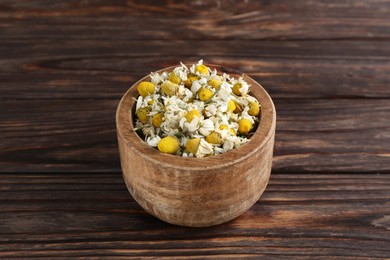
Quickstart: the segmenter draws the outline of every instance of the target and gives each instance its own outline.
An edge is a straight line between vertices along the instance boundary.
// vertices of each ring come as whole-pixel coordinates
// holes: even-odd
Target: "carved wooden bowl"
[[[248,143],[221,155],[198,158],[184,158],[179,156],[162,153],[146,144],[137,134],[134,130],[134,114],[136,99],[138,95],[137,86],[141,81],[150,80],[149,75],[137,82],[124,94],[117,108],[116,121],[117,133],[123,176],[128,189],[133,197],[147,212],[164,221],[174,224],[186,226],[199,227],[215,225],[232,220],[246,211],[258,200],[264,191],[269,180],[272,164],[276,118],[276,112],[272,100],[263,87],[247,75],[243,77],[251,86],[251,93],[261,104],[260,124]],[[216,68],[220,73],[226,72],[235,77],[242,76],[236,72],[219,66],[207,65],[212,68]],[[169,67],[158,72],[171,71],[175,67]]]

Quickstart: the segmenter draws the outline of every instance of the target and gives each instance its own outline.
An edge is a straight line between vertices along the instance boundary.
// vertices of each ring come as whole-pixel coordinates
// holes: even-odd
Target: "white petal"
[[[206,136],[210,134],[214,129],[214,124],[211,119],[207,119],[203,121],[200,128],[199,127],[199,132],[204,136]]]
[[[220,111],[222,112],[226,112],[228,107],[227,104],[228,103],[223,103],[219,108]]]
[[[197,81],[202,85],[203,85],[207,83],[207,78],[202,78],[199,80]]]
[[[244,78],[240,77],[238,81],[241,85],[241,88],[238,90],[243,94],[244,94],[248,93],[249,89],[249,86],[247,82],[242,79]]]
[[[198,81],[194,81],[192,84],[191,88],[191,92],[194,94],[196,94],[201,87],[201,86]]]
[[[180,119],[179,124],[182,129],[184,129],[185,121],[186,123],[186,117],[185,119],[184,117]]]
[[[137,110],[141,107],[143,99],[143,97],[141,96],[139,96],[136,103],[136,110]]]
[[[233,85],[230,84],[226,82],[224,82],[221,84],[221,88],[222,88],[228,91],[229,88],[231,90],[233,86]]]
[[[199,119],[198,117],[194,117],[192,121],[188,124],[188,122],[186,125],[188,129],[189,132],[193,132],[197,130],[198,128]]]
[[[203,139],[201,139],[199,145],[196,155],[196,157],[204,157],[206,155],[212,154],[214,151],[214,147]]]
[[[224,152],[224,149],[220,147],[216,147],[214,148],[215,150],[215,154],[220,154]]]
[[[228,151],[233,149],[234,147],[234,143],[230,140],[225,140],[224,145],[223,143],[223,147],[224,151]]]
[[[146,142],[151,146],[153,147],[157,147],[158,144],[161,139],[159,136],[155,136],[153,137],[148,137]]]
[[[156,85],[160,83],[162,81],[162,77],[157,73],[155,72],[153,72],[150,74],[151,82]]]

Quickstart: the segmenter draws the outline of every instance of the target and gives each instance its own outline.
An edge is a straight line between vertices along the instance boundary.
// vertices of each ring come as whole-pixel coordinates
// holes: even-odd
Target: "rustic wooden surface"
[[[0,183],[1,222],[0,245],[1,256],[8,257],[18,256],[53,257],[133,257],[185,257],[202,258],[207,256],[224,259],[229,256],[257,258],[263,256],[272,259],[282,258],[313,259],[348,258],[352,259],[385,258],[390,256],[389,219],[390,212],[389,189],[390,175],[354,174],[352,179],[350,174],[276,174],[271,177],[270,183],[260,202],[245,214],[228,223],[210,228],[186,228],[171,225],[158,220],[143,211],[130,196],[120,174],[116,173],[74,173],[49,173],[45,174],[3,174]]]
[[[187,1],[53,1],[1,0],[0,9],[0,257],[113,258],[143,257],[148,258],[220,258],[239,257],[277,259],[341,259],[390,258],[390,4],[388,0],[293,1],[248,0],[222,1],[207,0]],[[127,191],[121,175],[115,129],[115,110],[120,98],[132,83],[151,71],[175,64],[179,61],[192,62],[200,59],[239,70],[258,80],[273,97],[278,112],[274,164],[269,186],[260,201],[245,214],[229,223],[211,228],[191,229],[169,225],[150,216],[137,205]]]

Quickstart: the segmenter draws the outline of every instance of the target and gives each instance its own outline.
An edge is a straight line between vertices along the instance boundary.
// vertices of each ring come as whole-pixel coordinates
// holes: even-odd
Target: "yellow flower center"
[[[245,135],[249,133],[252,128],[252,124],[248,119],[244,118],[238,121],[238,130],[240,134]]]
[[[201,88],[199,91],[198,95],[200,100],[205,102],[211,99],[214,93],[210,90],[206,88]]]
[[[241,96],[241,93],[239,89],[242,87],[241,83],[236,83],[233,87],[232,89],[234,94],[238,96]]]
[[[195,154],[196,154],[197,151],[200,143],[200,139],[198,138],[193,138],[189,140],[186,145],[186,148],[190,153]]]
[[[149,82],[141,82],[138,86],[137,88],[139,93],[142,97],[146,97],[146,96],[154,93],[155,89],[155,85],[153,83]]]
[[[149,107],[142,107],[144,108],[139,108],[136,112],[136,114],[139,120],[144,124],[148,122],[149,118],[149,114],[151,110],[151,108]]]
[[[248,114],[252,116],[258,116],[260,112],[260,108],[258,103],[256,102],[253,102],[249,103],[249,109]]]
[[[184,117],[186,118],[187,122],[190,122],[188,123],[192,122],[192,121],[195,117],[200,118],[201,116],[198,110],[194,109],[195,110],[192,110],[188,112],[187,113]]]
[[[219,127],[220,130],[227,130],[230,128],[225,124],[221,124]]]
[[[170,81],[166,81],[161,85],[161,89],[163,93],[170,97],[176,94],[177,91],[179,86],[177,84]]]
[[[211,144],[221,144],[222,142],[222,138],[220,133],[214,131],[212,132],[208,135],[206,137],[206,141]]]
[[[231,112],[235,111],[236,109],[236,105],[234,101],[233,100],[229,100],[228,105],[228,106],[227,110]]]
[[[187,79],[184,83],[187,88],[190,88],[191,87],[193,82],[197,80],[199,80],[199,76],[198,76],[194,74],[191,73],[187,75]]]
[[[163,113],[159,113],[155,115],[154,115],[152,119],[152,125],[156,128],[160,127],[160,126],[163,121]]]
[[[216,89],[217,90],[219,90],[221,86],[222,82],[220,80],[216,79],[212,79],[208,81],[208,85]]]
[[[180,84],[181,80],[182,79],[173,72],[172,71],[169,75],[168,80],[176,84]]]
[[[161,139],[158,144],[158,150],[164,153],[175,154],[178,152],[180,145],[179,141],[176,137],[170,136],[168,136]]]
[[[206,66],[202,64],[198,64],[195,69],[195,71],[203,75],[209,75],[209,68]]]

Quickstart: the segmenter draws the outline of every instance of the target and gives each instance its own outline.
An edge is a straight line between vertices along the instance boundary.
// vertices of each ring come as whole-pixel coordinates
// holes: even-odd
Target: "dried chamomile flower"
[[[180,84],[181,80],[182,79],[173,72],[172,71],[169,75],[168,80],[172,82],[172,83],[179,84]]]
[[[214,93],[209,89],[205,88],[201,88],[199,91],[198,95],[200,100],[203,101],[209,101],[212,97]]]
[[[153,71],[150,75],[150,82],[144,81],[137,86],[139,94],[136,104],[136,118],[135,125],[139,133],[151,147],[156,147],[160,152],[188,157],[201,157],[221,154],[239,147],[249,141],[250,134],[259,123],[259,116],[261,112],[261,106],[257,100],[249,94],[250,87],[243,77],[235,78],[225,73],[221,75],[216,70],[204,65],[202,59],[198,63],[187,67],[182,63],[169,72],[157,73]]]
[[[252,116],[258,116],[260,112],[260,108],[258,102],[256,101],[254,102],[250,102],[249,105],[249,109],[248,114]]]
[[[160,126],[163,121],[163,113],[158,113],[154,115],[152,119],[152,125],[156,128],[160,127]]]
[[[164,94],[168,96],[172,96],[175,95],[179,87],[178,84],[172,82],[168,80],[169,81],[165,81],[161,86],[161,89]]]
[[[200,74],[205,75],[209,75],[209,68],[206,66],[202,64],[198,64],[195,69],[195,71],[199,73]]]
[[[234,94],[238,96],[241,96],[240,88],[242,87],[240,83],[236,83],[235,85],[234,83],[233,90],[232,88]]]
[[[190,153],[195,154],[197,153],[198,148],[200,144],[201,139],[199,138],[193,138],[189,140],[186,145],[186,148]]]
[[[249,132],[252,128],[252,123],[246,118],[244,118],[238,121],[239,128],[238,129],[238,130],[240,134],[244,134],[244,135],[249,133]]]
[[[184,83],[187,88],[190,88],[192,86],[193,82],[199,80],[200,78],[200,77],[192,73],[189,73],[187,76],[187,81],[186,79]]]
[[[236,110],[236,105],[234,101],[233,100],[229,100],[228,103],[227,110],[230,112],[232,112]]]
[[[168,136],[161,139],[158,144],[158,150],[164,153],[175,154],[178,152],[180,145],[179,141],[176,137],[170,136]]]
[[[217,132],[213,131],[213,132],[206,136],[206,141],[211,144],[221,144],[222,140],[221,134]]]
[[[148,122],[149,118],[149,114],[151,110],[151,108],[149,107],[145,107],[138,109],[136,112],[136,114],[138,118],[142,123],[146,124]]]
[[[139,93],[142,97],[146,97],[148,95],[152,94],[155,90],[155,85],[153,83],[149,82],[141,82],[138,86],[137,88]]]
[[[219,127],[220,130],[227,130],[230,128],[225,124],[221,124]]]
[[[194,109],[186,113],[184,117],[186,118],[187,122],[192,122],[192,121],[195,117],[200,118],[201,116],[198,110]]]
[[[208,85],[214,88],[214,89],[219,90],[221,86],[222,82],[218,79],[212,79],[208,81]]]

